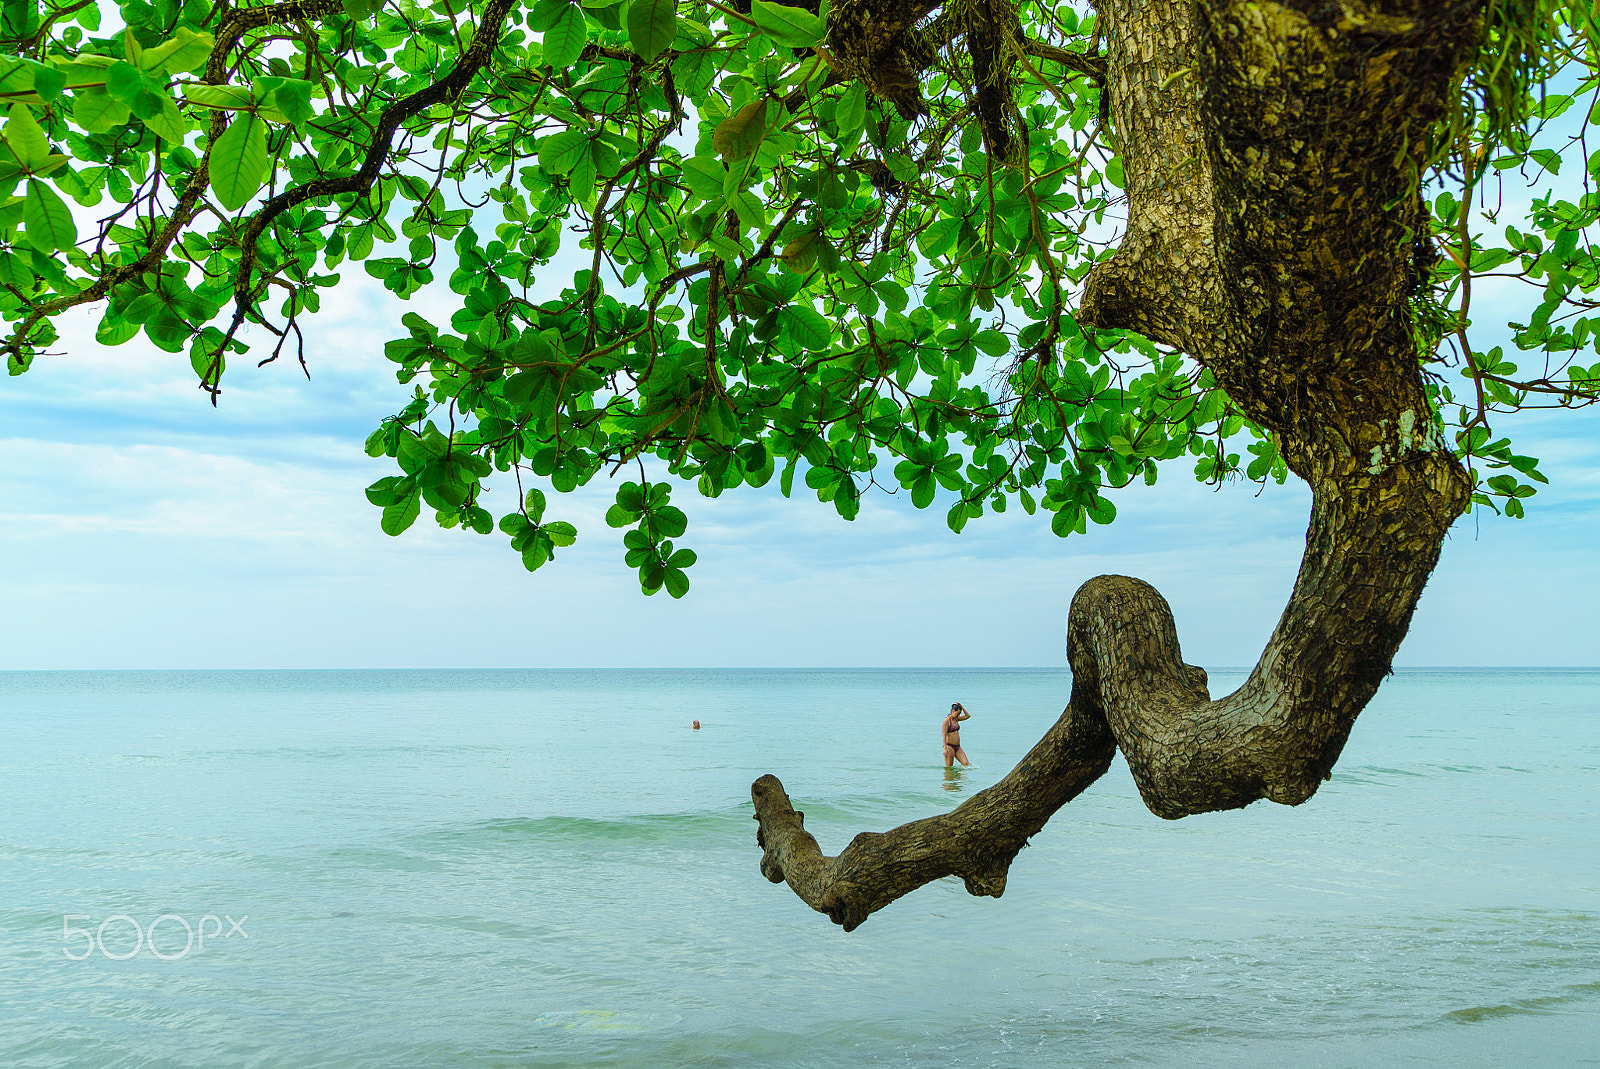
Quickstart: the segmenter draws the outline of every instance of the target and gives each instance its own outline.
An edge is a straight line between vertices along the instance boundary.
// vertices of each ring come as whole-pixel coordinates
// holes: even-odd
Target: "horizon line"
[[[1070,667],[1062,665],[966,665],[944,666],[919,665],[689,665],[573,666],[317,666],[153,667],[33,668],[0,667],[0,674],[40,673],[145,672],[539,672],[751,671],[1053,671],[1070,672]],[[1600,671],[1600,664],[1590,665],[1393,665],[1390,673],[1429,671]],[[1254,670],[1254,665],[1201,666],[1208,672],[1247,672]]]

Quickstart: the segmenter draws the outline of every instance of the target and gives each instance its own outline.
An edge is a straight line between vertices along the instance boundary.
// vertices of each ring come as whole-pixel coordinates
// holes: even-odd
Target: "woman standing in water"
[[[971,764],[961,744],[959,729],[960,722],[969,719],[970,715],[959,702],[952,704],[950,712],[943,721],[942,728],[943,755],[946,768],[951,768],[957,759],[964,767]]]

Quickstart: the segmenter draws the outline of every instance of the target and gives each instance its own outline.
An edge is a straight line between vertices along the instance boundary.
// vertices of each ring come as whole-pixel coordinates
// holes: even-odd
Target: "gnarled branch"
[[[1105,771],[1114,745],[1124,754],[1147,807],[1163,818],[1240,807],[1260,799],[1299,805],[1329,775],[1356,719],[1388,671],[1450,525],[1468,503],[1469,480],[1440,437],[1424,391],[1407,302],[1413,282],[1409,234],[1420,224],[1414,182],[1427,128],[1443,112],[1455,76],[1481,34],[1481,1],[1363,3],[1364,20],[1329,20],[1326,4],[1101,0],[1097,7],[1108,29],[1108,76],[1129,189],[1129,231],[1116,255],[1090,274],[1079,319],[1099,326],[1131,328],[1189,351],[1255,421],[1273,431],[1291,468],[1312,486],[1313,502],[1305,553],[1289,603],[1248,681],[1231,695],[1211,701],[1203,673],[1183,662],[1170,609],[1153,587],[1133,578],[1101,575],[1080,587],[1069,610],[1067,655],[1074,676],[1070,705],[1037,747],[1003,780],[948,814],[857,837],[837,858],[823,855],[774,777],[762,777],[753,788],[764,876],[787,881],[803,901],[850,929],[891,900],[934,878],[960,874],[973,894],[1000,895],[1011,858],[1054,812]],[[1362,32],[1373,21],[1408,29],[1400,36]]]
[[[1005,780],[978,793],[951,812],[908,823],[885,833],[859,833],[838,857],[823,857],[815,839],[803,827],[803,814],[794,810],[778,778],[763,775],[752,787],[763,855],[760,871],[772,882],[787,882],[802,900],[850,932],[881,907],[923,884],[950,875],[961,875],[970,894],[1001,897],[1011,861],[1054,813],[1102,775],[1111,763],[1115,746],[1103,718],[1087,717],[1070,707]]]
[[[1032,38],[1024,38],[1022,43],[1025,54],[1060,64],[1068,70],[1088,77],[1093,81],[1104,84],[1108,66],[1103,56],[1092,54],[1075,52]]]
[[[215,351],[213,363],[219,362],[253,308],[255,294],[251,282],[259,254],[258,241],[275,218],[290,209],[311,200],[353,193],[365,193],[375,184],[390,150],[394,134],[407,119],[462,92],[490,58],[498,41],[507,15],[515,0],[492,0],[485,9],[475,33],[450,71],[438,80],[388,105],[383,111],[360,168],[348,175],[315,179],[287,188],[266,201],[244,228],[240,243],[241,254],[234,285],[235,310],[229,327]]]
[[[147,249],[136,261],[119,266],[107,267],[97,281],[82,289],[33,306],[0,348],[0,355],[12,356],[26,365],[30,337],[37,324],[70,308],[99,301],[124,282],[158,269],[177,236],[200,211],[200,199],[208,184],[212,147],[228,124],[223,111],[211,115],[207,147],[181,193],[177,204]],[[227,83],[229,57],[241,37],[250,30],[281,21],[292,21],[329,14],[342,9],[342,0],[292,0],[288,3],[230,10],[218,30],[206,64],[205,84],[218,85]],[[74,6],[55,13],[52,17],[78,9]]]

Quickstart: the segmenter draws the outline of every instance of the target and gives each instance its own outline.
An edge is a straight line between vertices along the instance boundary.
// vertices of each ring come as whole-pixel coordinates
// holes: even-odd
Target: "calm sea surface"
[[[830,853],[854,835],[950,808],[1005,774],[1057,715],[1069,689],[1066,671],[843,671],[0,673],[0,1066],[28,1067],[940,1066],[1600,1066],[1600,671],[1400,671],[1363,715],[1332,781],[1310,803],[1161,822],[1144,810],[1122,765],[1060,814],[1016,861],[1004,899],[972,899],[951,879],[904,897],[849,936],[759,875],[748,786],[763,771],[778,774]],[[939,762],[938,723],[955,699],[974,712],[962,733],[975,767],[948,778]],[[1242,673],[1214,671],[1213,694],[1232,689]]]

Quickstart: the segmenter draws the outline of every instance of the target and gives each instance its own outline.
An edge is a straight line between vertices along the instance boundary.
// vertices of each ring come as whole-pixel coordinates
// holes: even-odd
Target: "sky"
[[[404,305],[361,272],[349,272],[308,332],[309,381],[293,363],[231,366],[216,409],[196,387],[185,356],[164,354],[141,339],[110,349],[93,342],[93,314],[66,323],[59,354],[0,388],[0,669],[452,667],[863,666],[1061,666],[1067,605],[1080,582],[1106,572],[1148,579],[1173,604],[1187,660],[1213,668],[1254,663],[1290,591],[1303,543],[1309,496],[1302,484],[1200,486],[1182,460],[1164,466],[1159,484],[1117,493],[1118,521],[1064,541],[1016,508],[949,533],[941,504],[919,513],[902,495],[870,494],[854,524],[808,496],[784,500],[773,485],[707,499],[680,485],[673,498],[691,517],[684,543],[699,553],[688,598],[644,597],[623,561],[619,534],[601,521],[614,489],[605,481],[566,499],[552,494],[549,516],[575,522],[580,541],[536,574],[526,572],[504,537],[440,530],[425,517],[398,539],[384,535],[362,488],[394,469],[363,454],[363,438],[406,397],[380,351],[403,310],[429,311],[427,293]],[[1486,515],[1457,522],[1396,664],[1403,666],[1600,665],[1600,426],[1595,412],[1528,413],[1505,425],[1550,478],[1521,522]]]
[[[548,517],[572,520],[580,540],[535,574],[526,572],[504,535],[438,530],[427,514],[399,539],[384,535],[363,487],[397,469],[363,454],[364,437],[407,398],[381,351],[409,308],[443,323],[450,308],[427,290],[405,303],[350,265],[308,329],[309,381],[291,360],[256,369],[243,357],[230,366],[218,408],[197,389],[186,356],[162,353],[142,338],[112,349],[93,342],[99,307],[69,314],[55,355],[0,386],[0,669],[454,667],[860,666],[1062,666],[1067,604],[1084,579],[1111,572],[1149,580],[1172,604],[1187,661],[1214,668],[1253,664],[1288,598],[1303,547],[1310,496],[1303,484],[1200,486],[1182,459],[1163,465],[1158,485],[1116,492],[1117,522],[1062,541],[1016,507],[949,533],[942,501],[919,513],[904,494],[869,493],[852,524],[800,487],[792,501],[770,486],[706,499],[680,483],[673,498],[691,519],[683,543],[699,553],[687,598],[644,597],[603,514],[615,489],[603,478],[573,496],[552,495]],[[1519,522],[1484,513],[1457,521],[1395,663],[1400,666],[1600,666],[1600,409],[1526,413],[1496,423],[1549,477]],[[1520,297],[1481,279],[1475,289],[1474,346],[1510,345],[1503,323],[1526,315]],[[1520,218],[1531,192],[1497,185],[1507,218]],[[1584,176],[1579,166],[1558,179],[1570,197]]]

